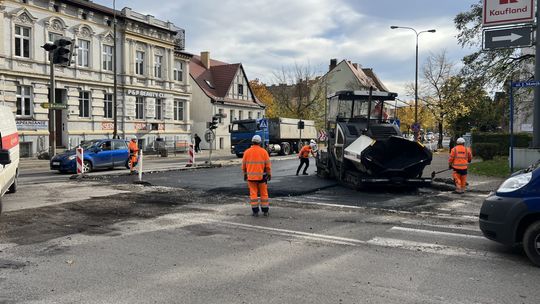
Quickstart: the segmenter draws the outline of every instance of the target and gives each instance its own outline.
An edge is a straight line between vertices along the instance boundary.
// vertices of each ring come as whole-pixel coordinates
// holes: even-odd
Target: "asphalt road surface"
[[[361,192],[345,188],[315,176],[313,163],[308,176],[294,176],[297,160],[273,161],[273,178],[269,185],[272,202],[269,217],[252,217],[247,200],[247,189],[238,166],[147,174],[143,178],[153,186],[134,185],[130,176],[103,176],[80,181],[65,181],[65,187],[83,192],[80,199],[59,200],[65,191],[35,194],[34,200],[52,200],[45,206],[7,211],[0,220],[0,303],[487,303],[538,303],[540,298],[540,269],[532,266],[521,250],[501,246],[482,237],[477,225],[478,209],[487,193],[472,192],[463,196],[428,188],[413,191],[391,190]],[[44,187],[52,192],[55,183],[41,185],[29,183],[28,187]],[[98,195],[107,189],[108,195]]]

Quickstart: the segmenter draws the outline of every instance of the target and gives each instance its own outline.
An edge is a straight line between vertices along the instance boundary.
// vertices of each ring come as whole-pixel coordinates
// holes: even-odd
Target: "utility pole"
[[[536,86],[534,90],[534,96],[533,119],[533,135],[532,148],[540,149],[540,87]],[[540,39],[538,39],[538,35],[540,32],[540,22],[536,22],[536,40],[535,61],[536,59],[535,68],[535,79],[538,80],[540,79]],[[537,14],[540,14],[540,1],[537,1]]]
[[[116,0],[113,0],[113,41],[114,39],[113,46],[113,72],[114,76],[113,85],[113,117],[114,123],[113,138],[117,139],[119,138],[118,133],[118,129],[117,106],[117,24],[115,4]]]

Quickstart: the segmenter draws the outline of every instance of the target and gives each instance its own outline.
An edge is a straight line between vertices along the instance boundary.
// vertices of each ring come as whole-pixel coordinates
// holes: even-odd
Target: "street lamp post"
[[[419,128],[418,123],[418,38],[420,34],[427,32],[431,33],[435,33],[437,31],[434,29],[426,30],[418,32],[414,28],[410,27],[394,26],[389,27],[392,29],[408,29],[414,31],[414,32],[416,36],[416,45],[415,56],[416,60],[415,67],[415,129],[413,130],[415,139],[415,141],[418,141]]]
[[[114,123],[113,138],[117,139],[119,138],[118,133],[118,128],[117,105],[117,30],[116,7],[116,0],[113,0],[113,41],[114,39],[113,46],[113,72],[114,76],[113,83],[113,117]]]

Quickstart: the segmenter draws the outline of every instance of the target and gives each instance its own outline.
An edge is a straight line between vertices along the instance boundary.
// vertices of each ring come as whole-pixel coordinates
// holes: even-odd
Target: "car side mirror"
[[[5,150],[4,149],[0,150],[0,165],[6,166],[5,165],[11,164],[11,160],[9,150]]]

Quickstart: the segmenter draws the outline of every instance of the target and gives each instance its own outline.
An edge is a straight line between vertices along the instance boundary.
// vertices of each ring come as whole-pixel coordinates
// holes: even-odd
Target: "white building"
[[[114,124],[113,91],[114,38],[113,28],[114,14],[117,18],[117,101],[118,129],[120,137],[135,134],[141,137],[142,144],[149,147],[157,137],[172,140],[189,140],[191,129],[189,110],[191,95],[188,73],[190,56],[182,52],[184,31],[170,23],[137,13],[128,8],[118,11],[88,1],[72,0],[5,0],[0,8],[2,23],[0,46],[0,79],[2,103],[13,108],[19,130],[22,153],[28,156],[47,149],[49,140],[48,123],[48,110],[41,106],[50,102],[48,92],[50,83],[48,54],[41,46],[62,37],[73,39],[76,55],[70,68],[56,67],[56,103],[67,104],[67,110],[56,110],[56,138],[57,146],[68,148],[78,145],[81,141],[95,138],[112,137]]]
[[[212,116],[219,113],[224,114],[225,118],[220,119],[218,127],[215,131],[216,136],[213,149],[230,149],[230,141],[229,126],[232,121],[242,119],[262,118],[265,113],[263,104],[257,100],[250,86],[242,64],[231,64],[211,59],[209,52],[201,52],[201,56],[193,56],[190,62],[190,74],[192,78],[193,90],[192,114],[194,134],[198,134],[202,139],[207,127],[206,123],[211,121]],[[201,143],[201,149],[209,149],[209,145],[204,139]]]

